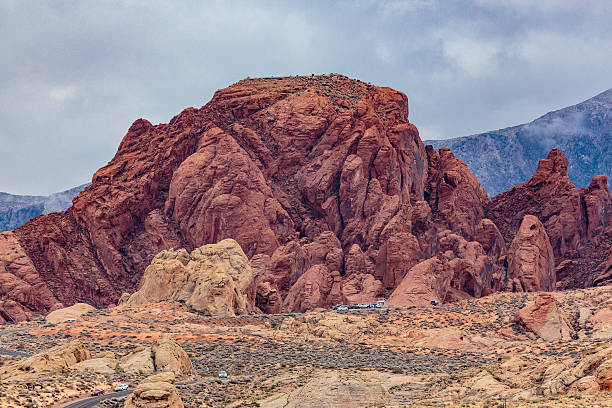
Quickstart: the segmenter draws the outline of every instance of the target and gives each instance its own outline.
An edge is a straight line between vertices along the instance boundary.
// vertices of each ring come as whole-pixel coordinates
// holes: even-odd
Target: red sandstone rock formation
[[[408,120],[407,96],[390,88],[377,87],[339,75],[246,79],[218,92],[204,108],[187,108],[167,124],[153,125],[142,118],[133,123],[112,160],[94,174],[91,185],[74,199],[71,209],[35,218],[6,237],[7,245],[0,244],[0,320],[19,320],[79,301],[101,306],[116,302],[122,292],[135,290],[145,268],[159,251],[174,248],[192,249],[230,237],[236,240],[252,263],[256,307],[268,313],[315,308],[342,301],[365,302],[393,293],[405,302],[421,302],[406,297],[413,293],[428,301],[432,294],[443,301],[483,295],[497,288],[506,279],[505,252],[525,212],[535,206],[543,209],[532,213],[542,217],[556,252],[567,254],[578,251],[584,236],[600,237],[608,230],[609,204],[605,204],[605,181],[597,179],[585,190],[577,193],[567,178],[567,163],[557,152],[544,161],[533,179],[489,205],[487,195],[464,163],[454,157],[448,149],[425,149],[414,126]],[[588,216],[593,221],[587,225],[575,219]],[[485,219],[487,207],[492,221]]]
[[[543,224],[553,249],[558,274],[557,279],[557,289],[590,286],[610,281],[605,277],[605,260],[612,252],[612,204],[606,176],[595,176],[589,187],[577,191],[568,177],[568,161],[558,149],[553,149],[545,159],[541,160],[535,173],[532,178],[493,198],[486,209],[487,216],[497,225],[508,245],[512,241],[524,216],[528,214],[536,216]]]
[[[508,251],[508,269],[505,289],[511,291],[551,291],[555,289],[556,280],[553,251],[544,227],[537,217],[530,215],[526,215]]]
[[[556,259],[563,259],[576,252],[579,247],[582,237],[586,236],[585,224],[582,218],[582,210],[579,192],[575,188],[568,176],[568,161],[558,149],[553,149],[546,158],[541,160],[535,173],[532,178],[493,198],[489,207],[489,216],[498,227],[509,244],[518,230],[524,216],[528,214],[535,215],[545,225]]]
[[[424,256],[412,230],[413,204],[422,202],[428,161],[416,128],[408,122],[407,96],[388,88],[380,88],[338,75],[245,80],[216,93],[211,102],[200,109],[188,108],[166,124],[154,126],[141,118],[131,126],[112,161],[93,175],[92,185],[79,195],[69,211],[37,218],[14,232],[33,267],[32,273],[60,303],[87,301],[101,306],[115,301],[124,290],[134,290],[141,275],[155,254],[170,247],[191,249],[226,238],[235,238],[249,258],[261,257],[262,272],[256,279],[261,307],[273,309],[308,269],[322,264],[332,273],[344,274],[344,253],[357,244],[369,268],[357,275],[372,274],[393,288],[408,268],[403,262],[417,262]],[[381,286],[365,278],[353,278],[348,294],[368,292]],[[2,302],[14,301],[26,312],[50,308],[22,302],[11,293],[2,295]]]
[[[486,295],[492,287],[493,267],[491,259],[487,256],[480,243],[474,241],[468,242],[463,237],[446,230],[439,233],[440,254],[421,262],[410,269],[400,284],[392,293],[386,304],[393,307],[414,305],[423,306],[434,300],[441,302],[447,302]]]
[[[488,196],[473,174],[469,170],[466,164],[456,158],[448,148],[441,148],[438,155],[432,147],[428,145],[427,150],[429,165],[429,169],[426,192],[426,196],[432,210],[436,214],[435,219],[444,226],[468,238],[472,238],[476,231],[477,226],[484,216],[484,208],[489,202]]]

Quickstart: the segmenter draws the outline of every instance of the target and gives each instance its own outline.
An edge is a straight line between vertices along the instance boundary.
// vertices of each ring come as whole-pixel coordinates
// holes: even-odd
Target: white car
[[[128,390],[129,387],[128,384],[120,384],[116,386],[115,385],[114,391],[118,392],[119,391],[123,391]]]
[[[336,307],[336,311],[347,311],[349,310],[348,306],[344,305],[343,305]]]
[[[219,374],[219,378],[227,378],[228,376],[227,372],[225,371],[220,371]]]

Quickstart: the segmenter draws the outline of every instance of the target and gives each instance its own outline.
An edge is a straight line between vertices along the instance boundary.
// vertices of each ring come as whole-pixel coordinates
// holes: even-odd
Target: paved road
[[[78,401],[71,404],[65,405],[64,408],[88,408],[93,407],[97,404],[103,400],[108,399],[115,397],[119,397],[126,396],[132,393],[132,390],[126,390],[128,391],[117,392],[89,398]],[[179,382],[174,385],[192,385],[200,383],[202,381],[193,381],[183,382]]]
[[[0,347],[0,355],[7,355],[13,357],[27,357],[31,354],[16,351],[11,349],[8,349]],[[20,329],[11,329],[0,331],[0,336],[1,338],[4,334],[5,335],[18,332],[22,332],[27,330],[29,329],[23,328]]]
[[[65,406],[65,408],[86,408],[93,407],[102,401],[109,398],[126,396],[133,392],[131,390],[117,392],[89,398],[81,400]]]

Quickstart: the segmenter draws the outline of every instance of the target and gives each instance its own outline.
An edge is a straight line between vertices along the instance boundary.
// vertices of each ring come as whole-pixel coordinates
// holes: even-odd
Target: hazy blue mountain
[[[612,176],[612,88],[579,104],[551,112],[529,123],[499,130],[468,136],[443,140],[428,140],[423,143],[433,145],[437,150],[441,147],[449,147],[457,157],[465,162],[478,179],[490,196],[503,192],[518,183],[529,179],[537,167],[538,161],[546,156],[552,148],[558,147],[569,160],[569,177],[578,188],[587,186],[593,176],[601,174]]]
[[[55,211],[63,211],[72,205],[72,199],[85,188],[89,184],[84,184],[68,190],[46,196],[36,196],[16,195],[0,192],[0,231],[4,231],[11,230],[23,224],[32,218]]]

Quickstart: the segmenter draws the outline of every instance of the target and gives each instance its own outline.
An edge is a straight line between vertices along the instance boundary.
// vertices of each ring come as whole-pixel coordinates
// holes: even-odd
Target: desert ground
[[[124,305],[102,310],[90,309],[73,321],[56,314],[52,323],[44,318],[1,327],[0,407],[66,407],[72,401],[88,396],[92,389],[100,386],[110,392],[115,385],[126,382],[132,389],[147,376],[159,370],[134,357],[161,339],[172,339],[185,351],[194,370],[175,370],[174,385],[185,407],[444,407],[612,407],[612,393],[608,390],[612,379],[612,286],[554,293],[555,308],[546,310],[544,316],[537,310],[523,320],[515,318],[520,310],[529,310],[538,297],[548,300],[549,294],[531,293],[501,293],[478,299],[426,307],[369,309],[345,312],[318,311],[301,314],[252,315],[218,318],[191,311],[180,302],[164,302],[141,306]],[[87,354],[78,363],[50,354],[40,360],[31,357],[55,347],[75,344]],[[108,398],[95,406],[122,407],[126,396]],[[222,369],[228,373],[226,380],[218,377]]]

